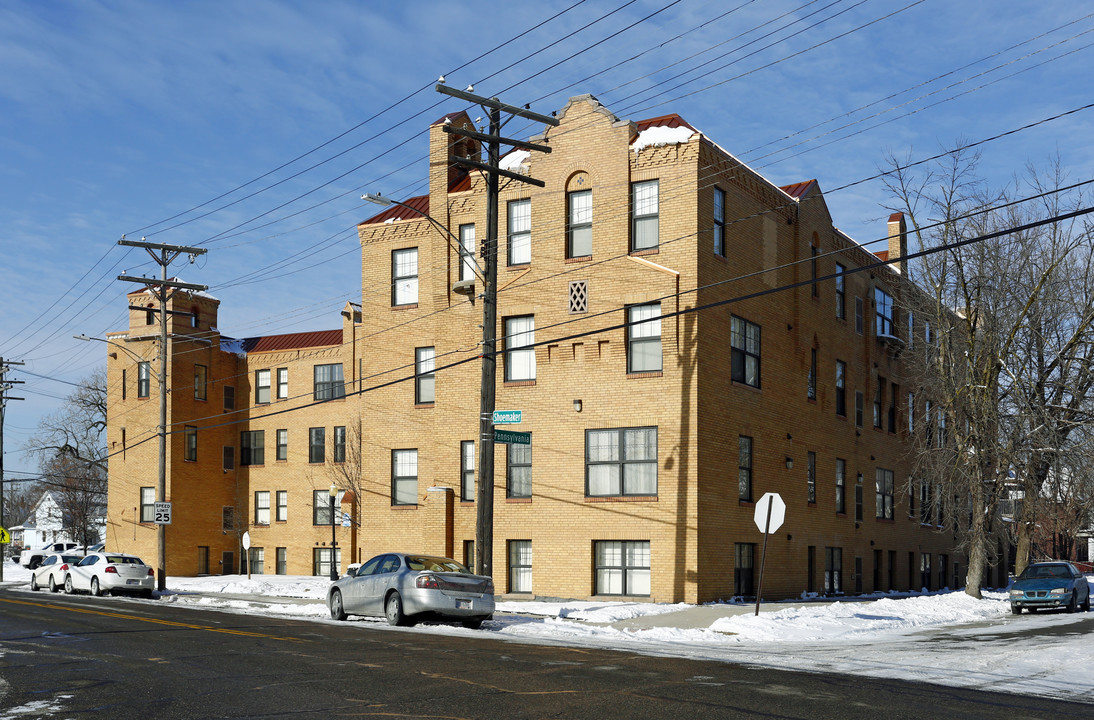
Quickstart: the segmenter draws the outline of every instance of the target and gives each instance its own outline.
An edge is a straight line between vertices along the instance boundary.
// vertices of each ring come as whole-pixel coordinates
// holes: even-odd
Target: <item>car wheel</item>
[[[1083,612],[1089,612],[1090,608],[1090,602],[1089,591],[1081,607]]]
[[[385,616],[389,625],[398,626],[406,624],[406,619],[404,614],[400,595],[396,592],[392,592],[388,597],[385,603]]]
[[[41,563],[41,558],[34,557],[29,561],[28,568],[32,571],[40,567]]]
[[[91,583],[90,587],[92,596],[99,596],[102,594],[100,589],[100,585],[97,577],[93,577]]]
[[[40,589],[40,586],[38,585],[36,576],[32,574],[30,582],[30,589],[35,592]]]
[[[470,629],[479,629],[484,621],[490,619],[487,617],[475,617],[473,618],[468,618],[461,621],[463,626]]]
[[[64,588],[64,592],[67,594],[73,594],[74,590],[71,575],[67,575],[65,579]]]
[[[48,581],[48,587],[50,592],[55,593],[61,589],[56,583],[54,576],[51,574]]]
[[[329,602],[329,608],[332,619],[339,621],[345,621],[348,615],[345,613],[341,594],[339,590],[334,590],[331,595]]]
[[[1069,602],[1066,608],[1068,613],[1076,613],[1078,610],[1077,591],[1073,591]]]
[[[153,599],[153,593],[151,589],[146,589],[141,591],[140,596],[145,599]]]
[[[1022,607],[1014,604],[1011,605],[1011,610],[1012,614],[1019,615],[1022,613]]]

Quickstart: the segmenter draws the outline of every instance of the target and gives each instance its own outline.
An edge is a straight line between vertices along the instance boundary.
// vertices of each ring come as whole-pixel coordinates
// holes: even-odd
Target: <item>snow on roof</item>
[[[679,127],[655,126],[641,131],[631,146],[637,154],[644,148],[650,146],[657,147],[687,143],[696,132],[689,127]]]
[[[530,151],[517,149],[507,154],[500,160],[499,167],[504,170],[515,172],[519,171],[519,167],[527,161],[530,157]]]

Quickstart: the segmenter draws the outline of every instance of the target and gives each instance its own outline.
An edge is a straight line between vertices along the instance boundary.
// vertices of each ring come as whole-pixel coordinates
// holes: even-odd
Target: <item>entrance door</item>
[[[222,559],[221,563],[223,575],[235,574],[234,565],[234,552],[228,551],[222,553]]]

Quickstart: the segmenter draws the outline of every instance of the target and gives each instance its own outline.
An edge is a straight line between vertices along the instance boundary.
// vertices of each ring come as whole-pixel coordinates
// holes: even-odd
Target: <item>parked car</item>
[[[30,588],[34,592],[46,586],[52,592],[58,592],[63,587],[66,564],[76,563],[83,559],[82,555],[74,554],[51,553],[43,558],[38,567],[31,571]]]
[[[140,594],[143,598],[151,598],[155,582],[155,571],[138,557],[121,553],[94,552],[74,563],[67,563],[65,567],[64,591],[69,594],[79,591],[89,592],[95,596],[112,593]]]
[[[42,548],[27,548],[22,551],[19,562],[24,567],[33,570],[39,566],[46,555],[53,553],[71,553],[78,550],[80,546],[74,542],[54,542]]]
[[[342,621],[349,615],[384,617],[390,625],[411,625],[420,620],[435,618],[460,621],[467,627],[478,628],[483,621],[491,618],[495,608],[493,578],[474,574],[459,562],[449,558],[401,553],[386,553],[374,557],[349,574],[334,582],[328,592],[327,603],[333,619]]]
[[[1070,562],[1042,562],[1028,565],[1025,569],[1014,581],[1009,591],[1010,604],[1012,613],[1020,614],[1024,608],[1033,611],[1037,609],[1066,607],[1068,612],[1076,612],[1080,607],[1084,612],[1090,610],[1090,589],[1086,578]]]

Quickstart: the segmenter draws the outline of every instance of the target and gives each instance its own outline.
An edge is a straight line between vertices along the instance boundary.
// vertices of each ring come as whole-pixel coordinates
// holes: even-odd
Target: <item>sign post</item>
[[[762,589],[762,584],[766,554],[767,541],[770,533],[779,529],[783,523],[785,516],[785,503],[777,493],[765,493],[756,504],[754,519],[757,526],[764,534],[764,541],[762,553],[759,580],[757,585],[755,615],[758,616]]]
[[[251,539],[249,533],[245,531],[242,536],[241,542],[244,552],[244,557],[247,567],[248,580],[251,580],[251,563],[249,555],[249,550],[251,546]]]

